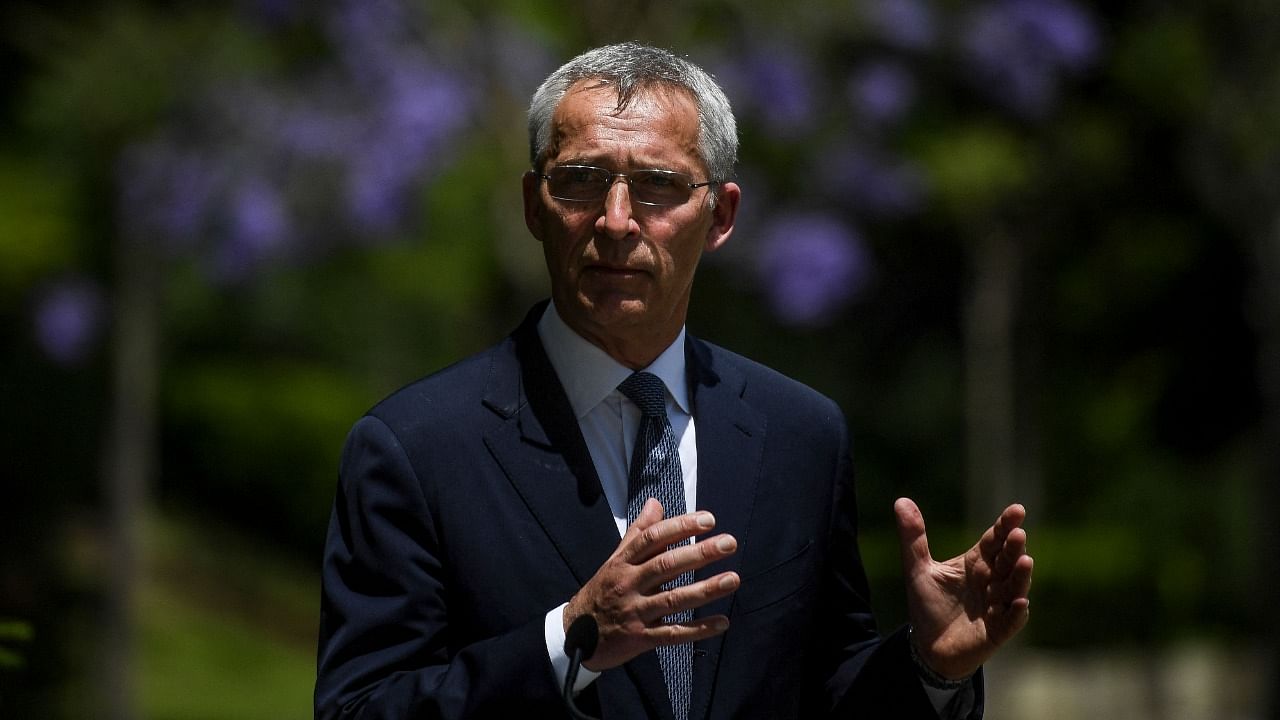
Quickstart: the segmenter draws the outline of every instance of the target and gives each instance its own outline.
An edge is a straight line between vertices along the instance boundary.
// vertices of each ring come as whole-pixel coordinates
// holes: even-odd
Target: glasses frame
[[[690,176],[685,173],[657,168],[636,170],[629,172],[615,172],[596,166],[571,164],[555,166],[551,169],[573,169],[597,171],[608,175],[608,179],[604,186],[604,191],[600,198],[592,199],[568,198],[558,196],[552,193],[551,197],[564,202],[588,203],[603,202],[607,197],[610,190],[617,178],[623,178],[630,190],[632,188],[631,175],[638,173],[658,173],[664,175],[671,175],[689,178]],[[631,201],[638,204],[653,207],[678,207],[688,202],[693,190],[702,187],[722,184],[720,180],[706,180],[708,181],[677,183],[686,185],[690,191],[690,196],[678,203],[662,203],[648,202],[632,196]],[[535,173],[540,179],[550,182],[551,176],[546,173]]]

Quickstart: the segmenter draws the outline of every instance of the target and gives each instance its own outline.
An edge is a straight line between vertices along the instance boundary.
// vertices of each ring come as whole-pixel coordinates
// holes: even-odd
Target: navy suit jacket
[[[544,642],[545,613],[569,599],[600,567],[620,541],[579,426],[535,331],[544,303],[504,342],[392,394],[356,423],[347,441],[325,552],[315,713],[317,718],[566,718]],[[910,663],[903,631],[882,641],[875,628],[856,540],[856,509],[845,424],[835,403],[791,379],[691,336],[686,348],[698,447],[698,507],[715,513],[718,531],[731,533],[740,541],[738,553],[697,573],[701,577],[732,569],[743,579],[738,592],[697,611],[730,617],[729,631],[695,645],[690,718],[936,718]],[[603,674],[579,696],[579,705],[605,720],[672,717],[656,653],[649,652]]]

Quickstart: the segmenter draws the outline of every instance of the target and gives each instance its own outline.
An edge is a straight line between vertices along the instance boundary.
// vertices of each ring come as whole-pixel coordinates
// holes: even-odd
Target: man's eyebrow
[[[575,156],[558,160],[557,165],[574,165],[598,167],[608,170],[616,169],[611,162],[606,161],[598,156]],[[628,163],[622,170],[627,171],[650,170],[667,170],[681,172],[688,174],[690,170],[680,167],[679,163],[669,163],[647,162],[640,160],[635,162]]]

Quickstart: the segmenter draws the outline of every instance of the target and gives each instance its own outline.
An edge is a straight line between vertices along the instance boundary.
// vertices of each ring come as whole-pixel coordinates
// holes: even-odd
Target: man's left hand
[[[930,555],[923,516],[913,500],[901,497],[894,506],[902,549],[912,640],[919,657],[936,673],[951,680],[970,677],[999,647],[1020,631],[1029,619],[1029,592],[1033,566],[1032,557],[1026,553],[1027,537],[1022,526],[1026,513],[1022,505],[1010,505],[972,548],[965,553],[940,563]]]

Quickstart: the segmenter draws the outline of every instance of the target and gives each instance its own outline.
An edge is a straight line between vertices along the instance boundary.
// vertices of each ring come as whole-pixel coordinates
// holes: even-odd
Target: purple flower
[[[244,248],[256,256],[265,256],[277,250],[285,244],[288,228],[288,222],[283,201],[277,189],[260,177],[253,177],[244,181],[234,195],[231,210],[231,237],[235,245]]]
[[[993,96],[1016,111],[1031,116],[1042,116],[1056,100],[1060,74],[1067,72],[1077,72],[1088,66],[1096,56],[1100,42],[1094,24],[1083,11],[1065,0],[999,0],[973,10],[964,26],[962,44],[976,78]]]
[[[380,131],[393,135],[405,153],[424,161],[447,136],[463,127],[470,114],[472,102],[468,88],[459,77],[443,69],[430,65],[419,58],[405,58],[402,63],[390,72],[386,89],[380,98],[385,126]]]
[[[341,4],[330,20],[330,29],[344,56],[351,86],[348,96],[360,102],[360,119],[350,142],[343,143],[345,172],[343,206],[358,235],[387,236],[405,221],[413,189],[447,161],[451,137],[466,127],[475,101],[468,81],[429,58],[421,41],[413,38],[416,16],[394,0],[348,1]],[[326,133],[348,132],[347,127],[301,126],[302,130],[312,129],[321,140]]]
[[[490,54],[495,64],[495,74],[511,96],[525,100],[530,97],[545,77],[558,66],[554,56],[546,44],[535,37],[525,28],[513,22],[508,21],[501,23],[490,32],[491,37],[485,47],[486,54]]]
[[[225,235],[213,238],[213,273],[222,281],[237,282],[247,277],[263,263],[281,256],[289,241],[290,222],[283,198],[275,187],[261,177],[248,177],[236,188],[230,199]]]
[[[406,165],[404,156],[398,153],[394,144],[383,144],[368,147],[362,157],[354,158],[348,170],[346,184],[346,206],[349,217],[361,234],[384,235],[394,230],[404,216],[407,208],[407,194],[417,162]]]
[[[347,161],[346,196],[348,213],[358,230],[384,236],[405,220],[408,197],[415,185],[445,164],[450,150],[448,139],[463,128],[470,116],[473,99],[461,79],[443,69],[407,59],[405,64],[390,74],[383,92],[376,97],[376,111],[370,113],[361,141],[350,146]]]
[[[347,69],[360,84],[376,82],[394,62],[389,57],[398,45],[412,46],[412,29],[421,26],[399,0],[341,0],[328,18],[329,35],[337,47]]]
[[[38,346],[55,362],[64,366],[72,366],[84,361],[101,332],[105,307],[102,293],[98,286],[83,278],[70,278],[62,281],[48,288],[38,300],[34,315],[35,333]]]
[[[858,113],[876,123],[891,123],[901,118],[910,108],[915,99],[916,89],[915,81],[909,70],[900,63],[892,61],[878,61],[859,68],[850,79],[848,86],[849,99]]]
[[[867,0],[861,4],[864,15],[870,25],[885,42],[903,49],[916,51],[928,49],[934,45],[938,34],[936,17],[933,9],[926,0]]]
[[[221,170],[200,150],[180,148],[166,137],[157,140],[131,145],[123,150],[117,165],[117,182],[120,188],[117,211],[122,232],[132,237],[152,240],[174,252],[188,252],[195,244],[206,223],[221,186],[225,179]]]
[[[1064,0],[1013,0],[1011,13],[1031,43],[1041,46],[1047,58],[1059,68],[1075,71],[1081,70],[1089,66],[1097,56],[1100,42],[1097,29],[1082,9]]]
[[[763,46],[743,58],[727,63],[717,75],[744,115],[748,115],[758,120],[765,130],[778,137],[792,138],[809,126],[815,112],[815,102],[811,83],[814,76],[807,59],[799,52],[781,45]]]
[[[339,159],[358,145],[361,129],[361,121],[349,110],[332,110],[323,103],[314,101],[308,104],[299,103],[285,113],[279,124],[274,129],[273,133],[284,152],[296,154],[306,160],[330,161]]]
[[[227,77],[197,96],[191,109],[150,141],[127,148],[119,160],[119,213],[122,231],[133,237],[153,238],[191,257],[218,281],[240,281],[267,263],[332,243],[391,237],[404,230],[413,195],[451,158],[452,138],[468,127],[476,97],[471,81],[430,57],[422,14],[403,0],[341,0],[322,11],[338,58],[306,76],[278,84],[253,76]],[[267,13],[299,8],[294,0],[256,0]]]
[[[762,238],[758,262],[758,270],[772,310],[784,323],[800,326],[815,326],[824,322],[866,287],[872,274],[871,259],[859,236],[841,221],[826,214],[809,213],[783,215],[768,225]]]

